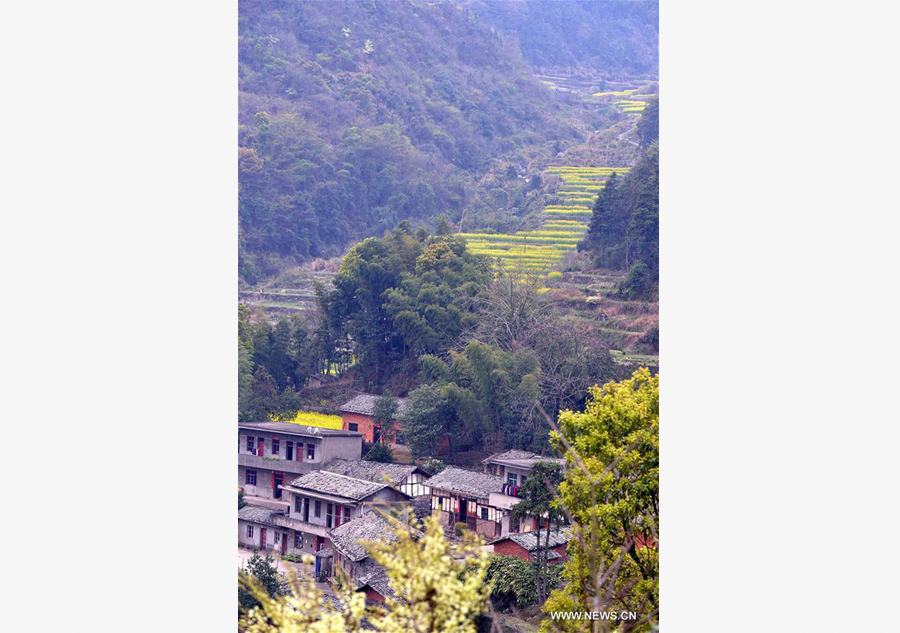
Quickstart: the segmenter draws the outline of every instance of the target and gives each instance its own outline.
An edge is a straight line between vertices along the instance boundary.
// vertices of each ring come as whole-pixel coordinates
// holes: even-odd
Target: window
[[[358,423],[348,423],[349,431],[358,431]]]
[[[279,544],[280,542],[280,532],[276,532],[278,531],[274,532],[274,542],[275,544]]]
[[[295,533],[294,538],[294,547],[297,548],[302,548],[303,544],[302,535],[299,533]]]
[[[272,439],[271,441],[272,447],[272,453],[273,455],[277,455],[279,454],[280,446],[280,440],[276,439]]]
[[[332,527],[333,513],[333,505],[330,503],[328,503],[326,513],[326,527],[330,528]]]
[[[246,436],[246,450],[251,453],[254,453],[255,449],[255,438],[252,436]]]
[[[321,515],[321,501],[316,499],[315,503],[314,516],[316,517],[320,517]]]
[[[519,532],[519,521],[517,517],[510,515],[510,532],[513,533]]]
[[[295,495],[294,498],[295,503],[294,506],[294,511],[299,514],[302,510],[302,502],[303,498],[298,495]]]
[[[247,537],[249,538],[253,538],[254,528],[253,524],[248,524],[247,527]]]
[[[308,460],[314,460],[315,458],[315,444],[311,443],[307,445],[307,456]]]
[[[246,479],[245,483],[248,485],[257,485],[257,471],[248,469],[246,472]]]
[[[486,507],[482,507],[481,510],[481,519],[483,520],[487,520],[488,518],[488,510]]]
[[[518,482],[517,474],[511,472],[507,474],[508,479],[507,482],[510,486],[516,486],[518,485],[517,480]]]

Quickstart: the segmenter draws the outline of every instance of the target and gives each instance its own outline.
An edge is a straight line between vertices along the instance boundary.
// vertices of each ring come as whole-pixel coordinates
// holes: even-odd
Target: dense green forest
[[[601,71],[606,78],[623,77],[657,73],[658,65],[658,3],[654,1],[616,0],[584,0],[565,2],[554,0],[514,0],[510,1],[472,0],[467,4],[475,14],[517,41],[523,56],[529,62],[540,67],[577,67]]]
[[[616,176],[609,179],[595,202],[588,232],[579,248],[590,251],[599,267],[627,270],[629,274],[620,286],[620,295],[626,298],[639,298],[652,297],[658,288],[659,274],[659,156],[658,123],[659,101],[655,99],[645,110],[637,129],[644,151],[636,166],[623,179]]]
[[[482,205],[492,213],[504,197],[522,198],[525,183],[500,181],[500,193],[487,200],[477,194],[486,187],[478,182],[503,156],[544,151],[541,145],[579,137],[576,128],[563,122],[551,95],[534,80],[514,49],[458,3],[344,1],[325,2],[241,2],[239,23],[240,277],[251,282],[276,271],[282,263],[339,254],[350,241],[380,233],[406,218],[421,221],[443,214],[458,222],[465,208]]]
[[[239,411],[241,419],[263,419],[273,413],[288,414],[302,407],[301,390],[309,378],[328,370],[351,373],[369,391],[411,396],[407,438],[416,454],[429,454],[442,439],[454,437],[466,447],[499,446],[538,449],[546,445],[545,425],[533,403],[538,400],[549,414],[582,405],[589,386],[616,377],[617,371],[607,347],[600,343],[589,326],[562,318],[554,304],[543,295],[541,277],[493,273],[488,258],[470,253],[463,239],[453,235],[431,235],[422,227],[414,231],[407,221],[382,238],[370,238],[350,249],[330,290],[319,288],[319,318],[314,325],[299,317],[279,320],[274,327],[264,320],[253,323],[245,306],[239,309]]]
[[[639,2],[631,10],[616,3],[595,3],[595,10],[563,15],[555,3],[527,3],[538,14],[522,23],[523,34],[535,32],[519,46],[506,30],[494,27],[485,11],[513,10],[515,3],[471,4],[454,0],[433,2],[356,0],[256,2],[244,0],[239,3],[239,275],[244,282],[255,283],[311,258],[337,256],[353,241],[381,234],[405,219],[433,226],[439,217],[471,227],[517,228],[521,217],[540,209],[538,167],[568,147],[583,142],[590,130],[617,115],[605,106],[594,107],[588,117],[575,105],[561,101],[537,81],[523,56],[556,50],[569,35],[563,29],[545,41],[542,34],[554,20],[584,20],[582,13],[594,15],[596,34],[584,42],[577,37],[559,51],[602,45],[603,54],[621,59],[620,48],[637,47],[627,67],[636,73],[654,61],[639,51],[655,43],[655,31],[640,26],[653,16]]]

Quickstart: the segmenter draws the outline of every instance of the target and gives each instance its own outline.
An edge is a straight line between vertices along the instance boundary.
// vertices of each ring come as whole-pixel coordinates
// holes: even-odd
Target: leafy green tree
[[[271,413],[277,413],[280,409],[280,404],[275,382],[266,369],[259,365],[254,373],[251,385],[251,395],[249,400],[247,416],[251,421],[267,421]]]
[[[238,490],[238,508],[239,510],[244,507],[248,505],[246,501],[244,499],[244,494],[242,490]]]
[[[643,111],[637,126],[637,132],[641,148],[645,148],[655,141],[659,140],[659,99],[657,98],[649,101],[648,105]]]
[[[373,423],[381,426],[382,432],[382,437],[393,437],[395,430],[395,421],[397,417],[399,409],[398,401],[389,395],[378,398],[374,404],[373,413]]]
[[[513,604],[521,610],[535,603],[540,604],[538,596],[538,564],[534,562],[528,562],[514,556],[492,555],[485,579],[491,588],[491,598],[495,607]],[[558,585],[560,580],[561,565],[550,565],[547,570],[545,586],[552,589]]]
[[[568,469],[560,486],[560,504],[573,520],[574,537],[568,544],[564,575],[567,584],[552,593],[544,606],[544,612],[624,610],[638,612],[637,630],[650,630],[659,609],[659,375],[651,376],[647,368],[640,368],[629,379],[592,388],[584,413],[566,411],[559,416],[559,432],[551,432],[551,440],[558,450],[565,452]],[[580,631],[580,623],[558,620],[553,624],[567,631]]]
[[[555,525],[557,530],[564,520],[564,515],[557,502],[559,486],[563,478],[562,469],[558,463],[546,461],[535,464],[527,478],[520,488],[520,501],[512,507],[511,516],[521,520],[532,518],[538,519],[535,534],[539,548],[536,552],[537,556],[535,575],[536,598],[539,605],[545,603],[548,591],[548,569],[549,536]],[[545,536],[544,545],[540,548],[542,529]]]
[[[363,458],[363,460],[386,463],[394,463],[394,458],[393,453],[390,447],[385,443],[375,443]]]
[[[410,392],[402,416],[403,431],[406,442],[414,456],[433,455],[439,438],[446,435],[456,422],[454,411],[440,386],[436,384],[427,384],[419,387]]]
[[[239,571],[239,579],[243,576],[252,578],[256,586],[262,590],[266,596],[273,598],[286,595],[288,591],[288,585],[285,578],[277,571],[277,563],[274,558],[267,554],[263,557],[255,552],[246,564],[246,570]],[[250,610],[261,605],[259,597],[248,591],[246,585],[239,582],[239,594],[238,599],[239,613],[246,613]]]

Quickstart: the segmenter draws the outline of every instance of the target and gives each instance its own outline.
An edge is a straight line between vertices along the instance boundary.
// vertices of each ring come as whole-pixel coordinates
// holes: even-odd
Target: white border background
[[[676,631],[869,630],[897,619],[891,612],[897,557],[896,428],[896,160],[897,134],[894,23],[888,3],[664,2],[661,9],[662,138],[663,614],[664,629]],[[3,565],[9,603],[3,615],[5,630],[189,631],[234,629],[234,468],[236,241],[236,2],[168,2],[145,4],[102,2],[13,4],[0,10],[4,121],[2,263],[5,326],[2,419],[5,423]]]

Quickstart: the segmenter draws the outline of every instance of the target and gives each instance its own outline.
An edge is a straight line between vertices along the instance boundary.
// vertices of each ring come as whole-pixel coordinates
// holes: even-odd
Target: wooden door
[[[266,528],[261,528],[260,533],[260,549],[264,551],[266,548]]]
[[[288,534],[289,533],[286,532],[282,533],[282,546],[281,551],[282,555],[286,555],[287,553],[288,538]]]

